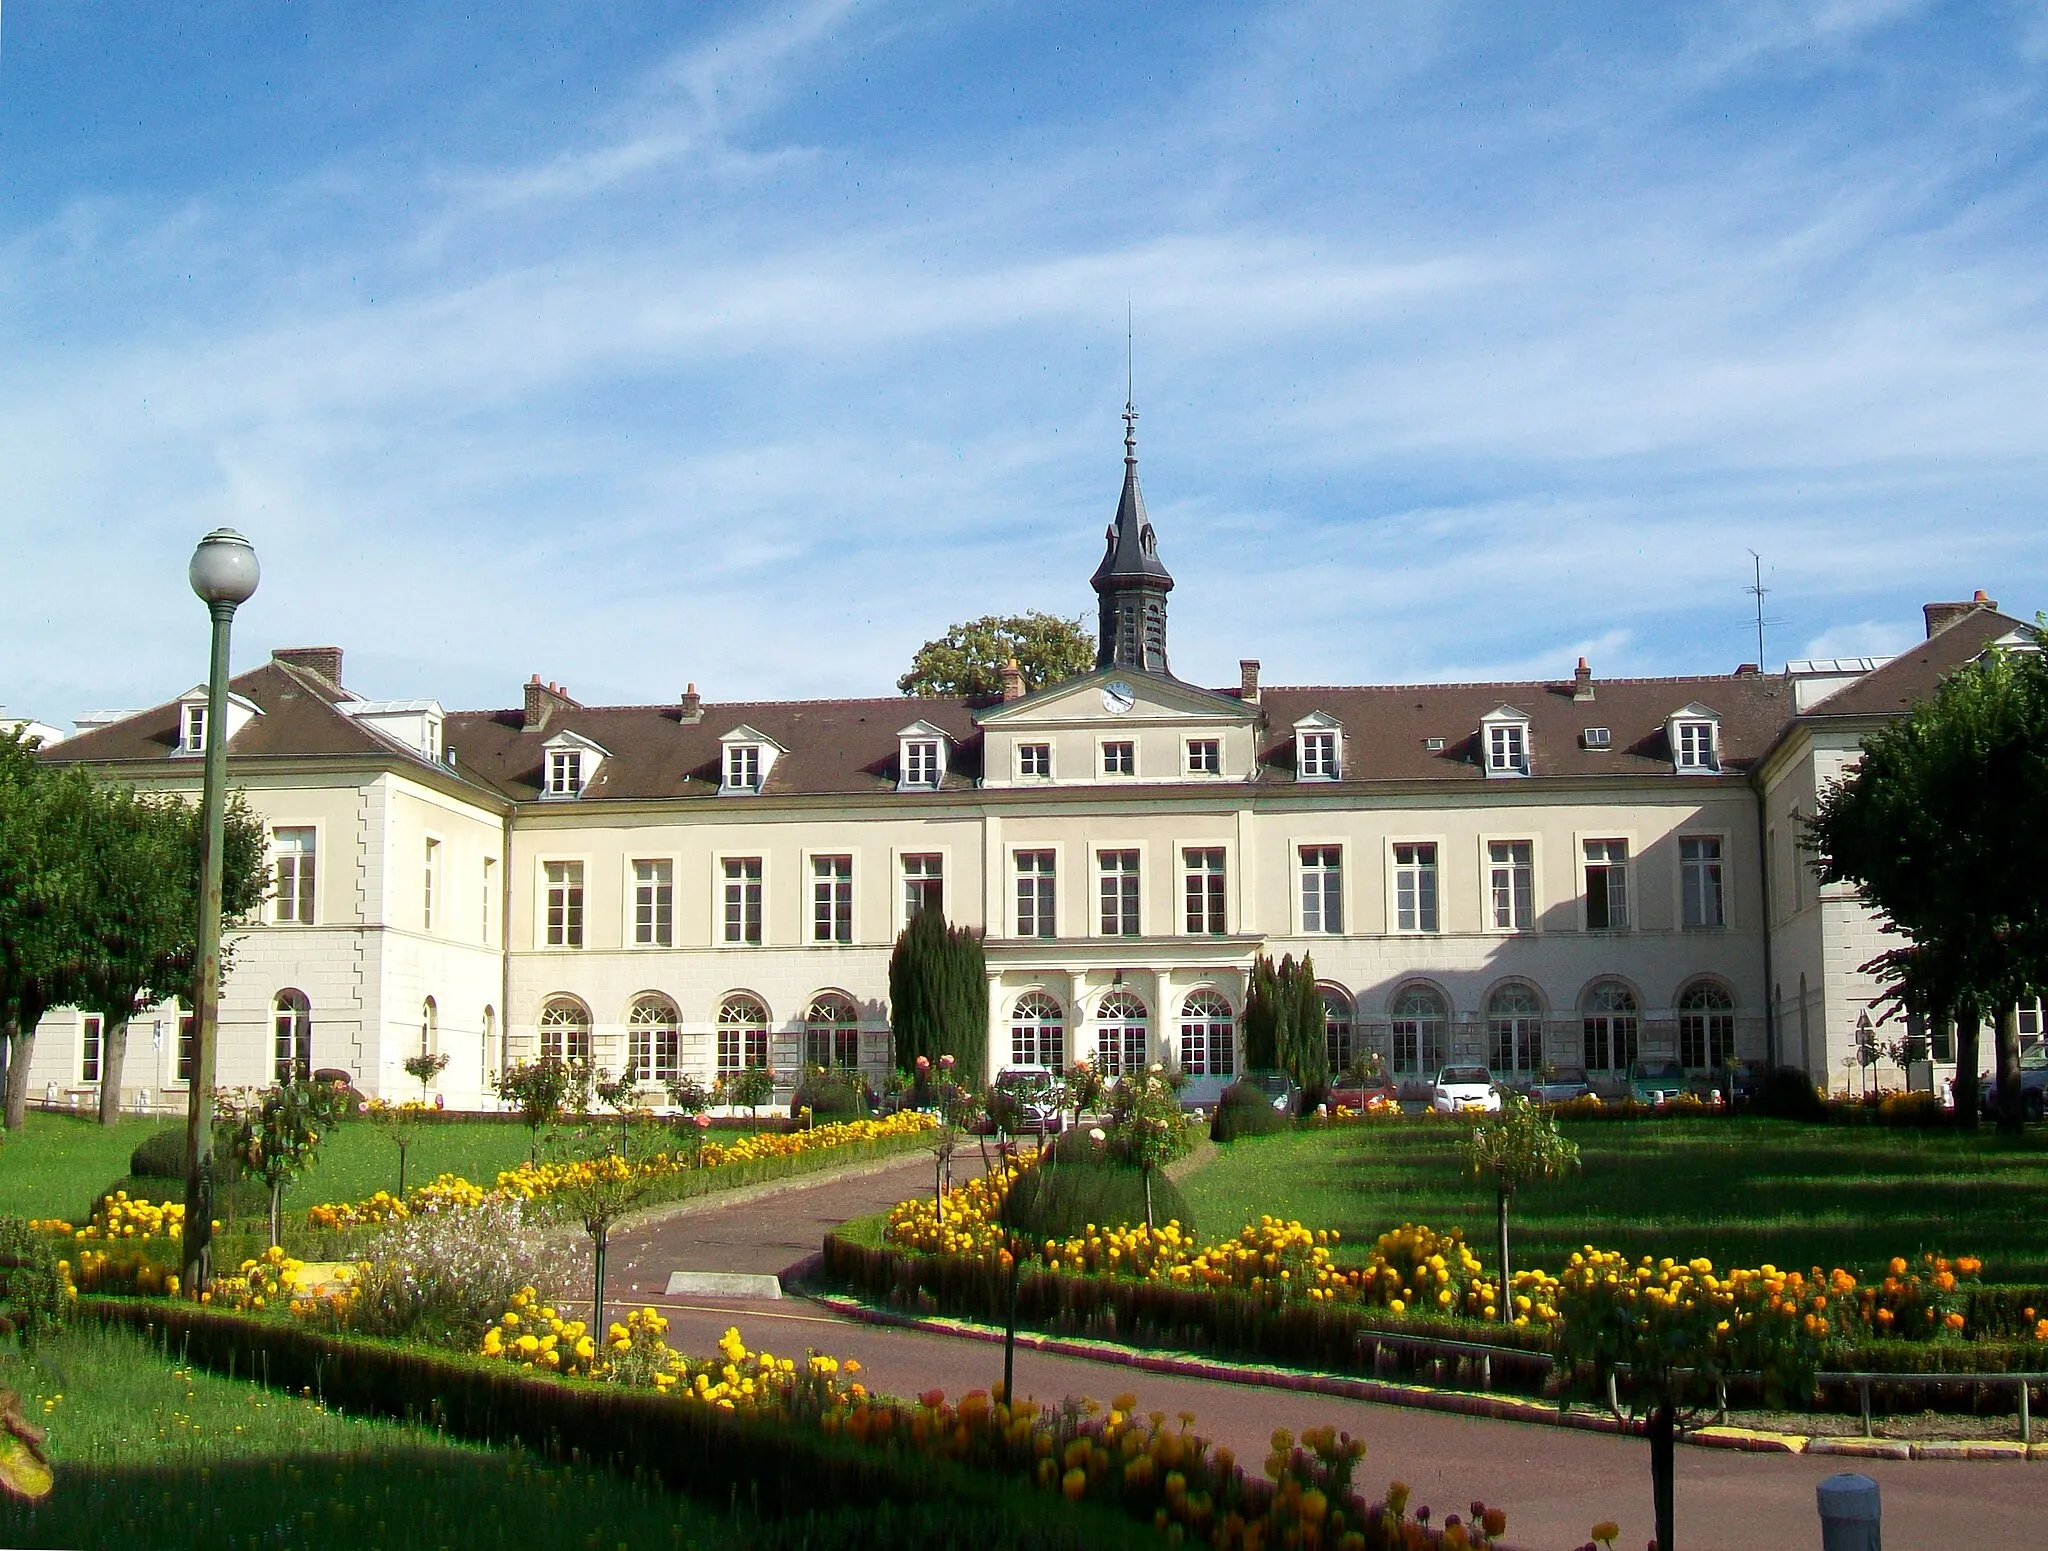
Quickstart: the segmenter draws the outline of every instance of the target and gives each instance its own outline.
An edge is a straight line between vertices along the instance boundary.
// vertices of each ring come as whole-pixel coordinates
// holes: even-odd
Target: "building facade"
[[[886,966],[898,932],[923,908],[986,931],[991,1066],[1092,1058],[1111,1073],[1156,1060],[1208,1079],[1236,1071],[1245,980],[1255,954],[1311,956],[1325,993],[1334,1063],[1377,1050],[1397,1077],[1421,1083],[1444,1062],[1485,1062],[1506,1078],[1574,1064],[1610,1084],[1639,1056],[1710,1073],[1732,1058],[1792,1062],[1834,1087],[1871,1029],[1876,926],[1852,896],[1817,889],[1796,848],[1800,820],[1868,734],[1973,655],[2024,630],[1987,601],[1930,607],[1926,647],[1901,657],[1655,680],[1597,680],[1586,664],[1557,682],[1353,687],[1265,686],[1254,661],[1224,690],[1176,679],[1167,658],[1168,574],[1139,489],[1134,439],[1127,431],[1123,492],[1095,574],[1101,637],[1094,671],[1028,693],[1013,673],[999,702],[920,698],[708,704],[692,688],[668,706],[588,706],[534,675],[517,709],[448,713],[435,701],[368,702],[344,688],[339,649],[288,648],[232,682],[229,773],[271,832],[274,883],[260,919],[239,926],[222,1006],[220,1081],[259,1084],[294,1069],[345,1071],[369,1093],[416,1092],[400,1063],[422,1049],[450,1056],[436,1087],[451,1105],[485,1104],[506,1065],[550,1053],[709,1081],[742,1065],[851,1064],[879,1077],[891,1060]],[[205,698],[198,689],[149,711],[98,721],[45,753],[155,787],[198,790]],[[37,1031],[31,1093],[87,1103],[99,1082],[95,1020],[59,1009]],[[187,1022],[174,1004],[136,1019],[123,1084],[130,1102],[183,1103]]]

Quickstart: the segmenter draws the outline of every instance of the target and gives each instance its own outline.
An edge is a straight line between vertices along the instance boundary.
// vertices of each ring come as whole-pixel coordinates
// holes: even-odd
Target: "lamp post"
[[[188,571],[191,588],[208,607],[213,624],[205,730],[205,756],[202,813],[204,839],[199,886],[198,953],[193,994],[193,1058],[188,1083],[185,1213],[183,1241],[183,1287],[196,1301],[210,1277],[213,1198],[210,1171],[219,994],[226,769],[226,712],[231,624],[236,608],[255,592],[261,573],[253,546],[235,530],[221,528],[207,535],[196,548]]]

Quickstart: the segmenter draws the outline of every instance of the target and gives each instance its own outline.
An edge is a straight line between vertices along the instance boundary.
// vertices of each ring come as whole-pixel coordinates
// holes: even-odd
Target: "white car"
[[[1499,1112],[1501,1101],[1490,1070],[1482,1066],[1446,1066],[1440,1070],[1435,1080],[1431,1103],[1435,1113],[1454,1114],[1469,1110]]]

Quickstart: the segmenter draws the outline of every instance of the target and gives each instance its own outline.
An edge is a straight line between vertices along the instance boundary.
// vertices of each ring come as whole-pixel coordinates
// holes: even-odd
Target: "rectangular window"
[[[88,1013],[82,1017],[82,1044],[80,1078],[81,1083],[96,1083],[100,1081],[101,1065],[103,1020],[101,1015]]]
[[[185,707],[183,730],[184,734],[183,748],[186,752],[204,753],[206,740],[206,707],[202,704],[190,704]]]
[[[943,855],[939,854],[915,854],[902,857],[904,889],[904,917],[906,924],[928,909],[944,913]]]
[[[1343,931],[1342,892],[1342,848],[1335,846],[1304,846],[1299,849],[1301,877],[1301,926],[1304,933],[1337,934]]]
[[[425,841],[423,862],[422,931],[433,931],[440,855],[440,842],[430,838]]]
[[[1591,930],[1624,929],[1629,925],[1627,874],[1628,850],[1626,840],[1595,840],[1583,842],[1585,873],[1586,924]]]
[[[1187,740],[1187,766],[1189,774],[1212,775],[1220,774],[1220,741],[1212,738]]]
[[[1526,773],[1528,769],[1525,728],[1519,723],[1492,724],[1488,730],[1488,767],[1491,772],[1510,773]]]
[[[1052,751],[1050,743],[1026,743],[1018,746],[1020,777],[1035,779],[1049,779],[1052,774]]]
[[[490,945],[492,938],[492,922],[494,914],[495,886],[495,858],[485,857],[482,861],[482,881],[480,922],[481,926],[480,941],[485,945]]]
[[[1102,744],[1102,773],[1106,776],[1135,776],[1135,743],[1128,741],[1112,741]]]
[[[1193,935],[1223,935],[1226,931],[1226,888],[1225,851],[1220,848],[1184,849],[1185,913],[1186,932]]]
[[[729,790],[749,792],[758,791],[761,785],[760,766],[760,749],[758,745],[734,745],[727,748],[726,785]]]
[[[723,941],[728,944],[759,945],[762,941],[763,889],[763,866],[761,858],[726,858],[723,863]]]
[[[176,1081],[188,1083],[192,1080],[196,1062],[196,1023],[194,1014],[187,1013],[179,1015],[177,1034]]]
[[[1716,768],[1714,752],[1713,723],[1703,721],[1686,721],[1677,724],[1678,743],[1676,763],[1681,769],[1712,770]]]
[[[1098,852],[1100,883],[1100,931],[1102,936],[1137,936],[1140,932],[1140,853],[1134,849]]]
[[[940,778],[939,747],[937,741],[927,740],[908,741],[905,746],[904,785],[919,787],[937,787]]]
[[[1527,931],[1533,929],[1533,841],[1495,841],[1488,843],[1489,886],[1493,927],[1497,930]]]
[[[546,889],[546,946],[578,948],[583,947],[584,913],[584,868],[581,862],[552,862],[545,865]]]
[[[1016,872],[1016,929],[1018,937],[1049,939],[1056,937],[1056,854],[1051,851],[1020,851],[1015,854]]]
[[[667,948],[673,946],[673,863],[668,860],[638,860],[633,863],[635,883],[634,916],[634,943],[639,946]]]
[[[273,921],[282,924],[316,924],[316,829],[307,826],[273,829],[272,836],[276,888],[273,900]]]
[[[2037,998],[2031,1002],[2023,1002],[2018,1005],[2017,1014],[2019,1035],[2024,1040],[2038,1040],[2044,1031],[2044,1003],[2047,999]]]
[[[549,753],[546,795],[554,797],[572,797],[581,794],[581,752],[576,750],[556,750]]]
[[[1396,902],[1396,930],[1404,932],[1433,933],[1439,930],[1437,848],[1434,843],[1399,843],[1394,846]]]
[[[1690,928],[1716,928],[1725,926],[1722,845],[1720,837],[1680,837],[1683,926]]]
[[[1336,780],[1339,775],[1337,751],[1337,734],[1333,731],[1311,731],[1300,734],[1300,775],[1304,778]]]
[[[851,856],[821,856],[812,858],[813,876],[813,943],[851,943],[853,911],[852,862]]]

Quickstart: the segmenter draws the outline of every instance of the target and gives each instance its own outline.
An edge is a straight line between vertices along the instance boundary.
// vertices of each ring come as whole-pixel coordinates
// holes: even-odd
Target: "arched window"
[[[1142,1071],[1147,1063],[1149,1014],[1143,1001],[1127,991],[1112,991],[1100,1004],[1097,1016],[1097,1043],[1098,1067],[1104,1078],[1112,1080],[1126,1073]]]
[[[1397,996],[1392,1013],[1392,1067],[1395,1074],[1418,1075],[1434,1073],[1444,1064],[1449,1021],[1448,1008],[1442,996],[1430,986],[1407,987]]]
[[[1337,987],[1320,987],[1325,1013],[1325,1031],[1328,1065],[1333,1079],[1352,1069],[1360,1053],[1356,1044],[1352,1004],[1347,995]]]
[[[1728,1064],[1734,1053],[1734,1015],[1732,998],[1724,988],[1712,981],[1699,981],[1689,986],[1681,994],[1678,1005],[1679,1053],[1681,1064],[1691,1070],[1702,1071],[1718,1069]]]
[[[542,1058],[589,1060],[591,1049],[591,1021],[587,1009],[574,997],[556,996],[544,1003],[539,1023]]]
[[[1234,1018],[1229,1002],[1214,990],[1201,990],[1190,995],[1183,1004],[1180,1028],[1180,1063],[1182,1071],[1190,1076],[1229,1076],[1235,1073]]]
[[[429,995],[422,1003],[420,1053],[423,1057],[435,1054],[438,1048],[438,1011],[435,999]]]
[[[310,1003],[303,993],[295,989],[279,991],[273,1003],[274,1035],[274,1080],[278,1082],[309,1078],[312,1070],[312,1031]]]
[[[1640,1017],[1635,994],[1618,980],[1599,981],[1588,990],[1582,1003],[1583,1065],[1588,1072],[1623,1072],[1637,1058]]]
[[[1489,1000],[1487,1012],[1491,1069],[1497,1073],[1523,1075],[1533,1074],[1541,1065],[1542,1043],[1542,1020],[1540,1003],[1534,991],[1526,985],[1510,984],[1499,988]]]
[[[739,1071],[744,1067],[764,1067],[768,1065],[768,1014],[765,1005],[754,995],[736,992],[723,998],[717,1016],[718,1072],[723,1075]]]
[[[639,1079],[665,1084],[679,1075],[679,1015],[675,1004],[667,997],[658,993],[645,993],[635,998],[628,1011],[628,1065]]]
[[[1058,1072],[1065,1064],[1065,1037],[1064,1016],[1059,1003],[1045,992],[1032,991],[1018,998],[1011,1019],[1011,1065],[1041,1065]]]
[[[849,998],[839,992],[824,992],[814,998],[805,1016],[805,1063],[812,1066],[851,1069],[859,1066],[859,1021],[857,1009]]]

